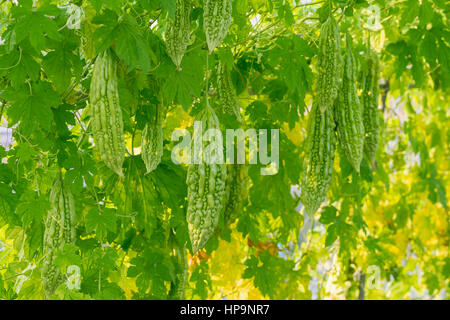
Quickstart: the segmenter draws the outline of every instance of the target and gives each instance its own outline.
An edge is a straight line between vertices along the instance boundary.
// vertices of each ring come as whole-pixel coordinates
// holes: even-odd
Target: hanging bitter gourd
[[[343,60],[341,54],[341,41],[339,27],[331,14],[327,21],[321,26],[319,42],[318,67],[317,97],[319,107],[322,113],[327,107],[332,108],[334,102],[337,97],[342,76]]]
[[[349,162],[359,174],[360,166],[363,155],[364,138],[363,111],[357,92],[356,84],[357,68],[356,61],[352,51],[351,37],[348,33],[346,39],[347,45],[344,63],[344,71],[343,75],[342,88],[340,93],[335,101],[334,107],[335,119],[337,127],[339,142],[345,156]]]
[[[218,158],[213,154],[208,161],[204,158],[197,164],[193,160],[189,166],[187,174],[188,196],[187,221],[192,247],[194,253],[203,247],[216,230],[219,221],[219,217],[223,209],[225,200],[225,186],[227,170],[226,165],[214,159]],[[202,127],[205,132],[210,129],[219,129],[219,122],[217,117],[211,107],[208,104],[205,109],[199,113],[197,120],[202,122]],[[201,137],[196,136],[194,131],[194,140],[201,141]]]
[[[109,49],[97,56],[94,66],[90,90],[90,97],[93,137],[95,145],[102,159],[108,167],[119,175],[123,177],[122,168],[124,159],[125,147],[123,128],[122,112],[119,101],[117,71],[117,64]]]
[[[168,18],[167,27],[165,34],[165,41],[168,54],[171,58],[175,65],[180,68],[181,63],[190,39],[190,28],[191,22],[190,17],[191,7],[188,0],[176,0],[176,10],[174,18]]]
[[[234,86],[232,82],[230,71],[228,67],[225,63],[219,62],[218,68],[217,79],[217,84],[220,97],[220,102],[223,107],[225,112],[235,115],[238,121],[241,121],[240,108],[236,93]]]
[[[185,292],[188,286],[189,278],[189,269],[185,246],[184,247],[177,245],[174,248],[176,260],[176,269],[177,273],[176,274],[175,281],[169,295],[171,299],[182,300],[186,299]]]
[[[44,238],[42,278],[46,298],[50,297],[59,285],[64,281],[64,277],[55,263],[56,255],[63,249],[65,244],[70,244],[75,242],[75,208],[74,199],[69,189],[64,184],[61,174],[59,174],[52,187],[49,198],[51,207],[48,213],[45,224]]]
[[[141,141],[142,152],[141,156],[143,160],[147,170],[146,174],[147,174],[156,169],[160,163],[163,155],[163,132],[162,125],[163,111],[161,106],[158,106],[156,112],[155,118],[151,122],[147,123],[142,132]]]
[[[204,26],[208,48],[210,53],[221,43],[227,34],[231,24],[232,16],[232,0],[205,0],[204,5]]]
[[[375,52],[370,51],[366,59],[366,67],[364,77],[362,98],[363,104],[363,120],[365,132],[364,148],[364,152],[369,162],[373,166],[378,145],[379,131],[379,112],[378,108],[379,90],[379,61]]]
[[[328,108],[322,113],[317,103],[314,102],[308,123],[305,164],[304,167],[304,173],[301,185],[301,194],[300,199],[308,215],[312,216],[319,208],[321,204],[325,201],[327,192],[332,178],[334,158],[335,154],[336,140],[335,125],[332,108]]]
[[[226,201],[224,211],[224,223],[227,227],[235,221],[242,209],[244,202],[248,196],[249,179],[248,174],[248,167],[244,164],[228,164],[227,167],[226,192]]]

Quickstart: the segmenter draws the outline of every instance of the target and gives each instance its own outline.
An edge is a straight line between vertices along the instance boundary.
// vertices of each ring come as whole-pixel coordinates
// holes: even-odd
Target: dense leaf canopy
[[[190,41],[179,69],[167,54],[164,35],[168,20],[174,18],[177,0],[21,0],[0,2],[0,98],[2,138],[0,172],[0,299],[44,299],[41,275],[43,257],[44,223],[50,208],[49,194],[55,177],[62,174],[74,197],[77,223],[75,244],[68,244],[56,255],[56,266],[74,282],[60,285],[53,295],[54,299],[172,299],[174,287],[183,268],[178,256],[180,249],[187,250],[189,280],[185,288],[186,299],[368,299],[450,298],[450,219],[448,195],[450,191],[450,37],[448,0],[335,0],[331,1],[233,0],[232,22],[227,36],[209,56],[203,24],[203,0],[192,0]],[[382,119],[375,169],[364,158],[359,175],[337,149],[333,179],[325,203],[314,216],[307,215],[299,199],[307,139],[307,122],[316,88],[319,30],[331,11],[340,26],[343,46],[345,32],[351,34],[356,58],[362,70],[369,45],[380,57],[381,71],[379,111]],[[223,128],[280,129],[280,167],[276,175],[260,175],[261,164],[248,165],[251,182],[248,197],[235,223],[212,237],[204,249],[192,254],[186,219],[187,196],[186,165],[176,164],[171,159],[173,129],[180,128],[193,129],[194,116],[206,105],[206,97],[216,112]],[[106,167],[93,146],[89,98],[93,64],[97,55],[111,48],[119,63],[119,92],[127,149],[122,178]],[[158,168],[147,175],[141,156],[141,132],[161,104],[168,111],[164,123],[164,156]],[[242,123],[222,110],[216,84],[218,61],[231,66],[231,77],[241,108]],[[358,75],[358,93],[363,87]]]

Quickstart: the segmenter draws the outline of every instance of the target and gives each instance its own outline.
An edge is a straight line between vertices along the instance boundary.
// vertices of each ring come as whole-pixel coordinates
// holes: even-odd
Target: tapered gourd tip
[[[353,161],[349,161],[354,170],[359,174],[360,174],[361,161],[358,162],[354,160]]]
[[[116,169],[115,171],[121,178],[125,178],[124,174],[121,168],[120,169]]]
[[[372,161],[370,165],[371,165],[371,169],[374,171],[378,170],[377,169],[377,164],[375,160],[373,161]]]
[[[315,213],[317,210],[313,210],[309,208],[310,209],[305,208],[305,211],[309,217],[312,217]]]
[[[319,207],[309,205],[304,203],[305,202],[302,202],[304,206],[304,210],[309,217],[311,217],[317,212],[318,208]]]
[[[216,47],[214,45],[214,47],[209,45],[208,43],[208,55],[211,55]]]
[[[322,115],[324,113],[328,107],[326,105],[324,106],[320,106],[320,108],[319,108]]]

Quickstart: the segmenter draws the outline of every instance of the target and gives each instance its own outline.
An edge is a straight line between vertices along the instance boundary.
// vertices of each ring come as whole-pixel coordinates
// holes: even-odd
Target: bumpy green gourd
[[[349,162],[357,172],[360,172],[360,165],[363,157],[364,135],[363,114],[362,105],[357,94],[356,81],[357,68],[355,58],[352,52],[350,35],[347,33],[347,48],[344,63],[344,69],[341,93],[338,96],[334,105],[335,119],[337,127],[339,142],[344,154]]]
[[[379,61],[376,53],[370,52],[366,60],[366,66],[364,78],[362,98],[363,104],[363,120],[365,132],[364,148],[364,152],[369,162],[373,165],[378,146],[379,130],[379,112],[378,108],[379,90]]]
[[[145,173],[147,174],[156,169],[160,163],[163,155],[163,140],[162,117],[163,111],[158,109],[156,113],[155,118],[151,122],[147,123],[142,132],[141,141],[142,151],[141,156],[145,164],[147,172]]]
[[[90,90],[90,98],[93,136],[95,145],[102,159],[108,167],[119,175],[123,177],[122,168],[124,159],[125,147],[123,128],[122,113],[119,101],[117,71],[117,64],[112,55],[111,50],[107,50],[97,56],[94,66]]]
[[[63,249],[64,245],[74,243],[75,239],[75,208],[73,196],[68,188],[64,186],[62,177],[59,174],[52,187],[49,198],[51,207],[46,218],[44,235],[43,262],[42,277],[45,294],[47,298],[51,296],[59,285],[64,282],[64,277],[55,263],[56,255]]]
[[[235,89],[231,79],[231,75],[227,65],[221,62],[219,62],[217,78],[217,84],[220,97],[220,101],[223,107],[225,112],[235,115],[239,122],[241,121],[240,108]]]
[[[232,0],[205,0],[204,5],[204,25],[206,36],[207,43],[210,53],[220,44],[227,34],[231,24],[232,14]]]
[[[185,295],[186,287],[188,286],[189,278],[189,269],[187,257],[186,253],[186,249],[183,247],[178,247],[178,245],[175,249],[175,253],[176,255],[178,268],[176,278],[175,289],[172,296],[173,298],[178,300],[182,300],[186,299]]]
[[[224,222],[227,227],[234,222],[238,216],[242,209],[242,206],[245,200],[248,196],[248,188],[249,184],[248,169],[245,164],[228,164],[227,167],[226,192],[226,200],[224,212]]]
[[[207,163],[204,156],[200,164],[195,164],[193,160],[189,166],[187,174],[188,196],[187,221],[192,247],[194,253],[203,247],[213,234],[217,227],[220,215],[223,209],[225,200],[225,185],[227,170],[226,165],[221,163]],[[198,116],[197,121],[201,121],[204,133],[210,129],[219,129],[219,122],[217,117],[211,107],[207,106]],[[194,133],[194,140],[199,139]]]
[[[343,60],[340,52],[341,48],[340,44],[341,40],[338,26],[332,15],[327,20],[321,27],[319,42],[318,67],[317,100],[319,107],[322,113],[328,107],[332,108],[334,102],[337,97],[341,81],[342,74]]]
[[[167,28],[165,34],[165,41],[168,54],[171,58],[175,65],[179,68],[181,64],[184,55],[190,39],[190,27],[191,23],[190,16],[191,8],[187,0],[176,0],[176,10],[174,19],[168,17]]]
[[[301,186],[301,194],[300,198],[308,215],[313,215],[319,208],[321,204],[325,201],[327,192],[332,178],[333,167],[335,152],[336,142],[335,125],[332,108],[328,108],[322,113],[317,103],[314,103],[310,115],[307,132],[307,145],[304,169],[305,168]]]

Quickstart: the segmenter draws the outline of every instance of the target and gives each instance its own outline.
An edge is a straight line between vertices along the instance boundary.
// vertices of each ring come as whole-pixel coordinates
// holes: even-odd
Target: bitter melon
[[[227,167],[226,192],[226,200],[224,212],[224,223],[227,227],[234,222],[238,216],[242,209],[243,204],[245,200],[248,196],[248,188],[249,184],[248,169],[245,164],[228,164]]]
[[[208,48],[210,53],[221,43],[227,34],[231,24],[232,16],[232,0],[205,0],[204,5],[204,26]]]
[[[337,97],[341,80],[342,74],[343,60],[341,54],[341,41],[339,27],[331,14],[327,21],[321,26],[319,42],[318,67],[317,97],[320,110],[323,112],[328,107],[332,108],[334,102]]]
[[[241,121],[240,108],[235,89],[233,84],[231,78],[230,72],[227,65],[219,61],[217,79],[218,92],[219,91],[221,105],[223,106],[225,112],[235,115],[238,121]]]
[[[174,19],[168,17],[167,28],[165,34],[165,41],[168,54],[171,58],[175,65],[180,68],[181,63],[190,39],[190,24],[191,26],[190,16],[191,8],[188,1],[184,0],[176,0],[176,10]]]
[[[117,64],[109,49],[97,56],[94,66],[90,90],[90,98],[93,136],[95,145],[102,159],[108,167],[119,175],[123,177],[122,167],[124,159],[125,147],[123,127],[122,112],[119,102],[117,70]]]
[[[379,131],[379,112],[378,108],[379,90],[379,60],[375,52],[370,52],[366,59],[366,66],[364,78],[362,98],[363,102],[363,120],[365,132],[364,148],[364,152],[369,162],[373,166],[378,145]]]
[[[147,123],[142,132],[141,141],[142,152],[141,156],[145,164],[147,172],[145,173],[147,174],[156,169],[160,163],[162,158],[163,152],[163,135],[162,122],[163,112],[159,106],[156,112],[155,118],[151,122]]]
[[[319,208],[321,204],[325,201],[327,192],[332,178],[334,158],[335,154],[336,140],[335,125],[332,108],[328,108],[322,113],[317,103],[314,102],[310,115],[307,132],[307,145],[304,169],[304,173],[301,185],[301,194],[300,199],[308,215],[312,216]]]
[[[65,244],[72,244],[75,240],[75,208],[74,199],[69,189],[65,186],[61,175],[59,174],[52,187],[49,198],[51,206],[47,216],[45,224],[44,239],[42,279],[46,298],[50,297],[59,285],[64,281],[64,277],[55,263],[56,255],[63,249]]]
[[[361,104],[357,93],[356,82],[357,67],[355,58],[352,52],[351,36],[347,33],[347,47],[345,57],[343,79],[341,92],[335,102],[334,107],[335,119],[337,127],[339,142],[345,156],[349,162],[359,174],[360,166],[363,155],[364,137],[363,112]]]
[[[203,157],[202,161],[198,164],[191,161],[187,174],[188,196],[187,221],[192,247],[194,253],[203,247],[216,230],[219,221],[219,217],[223,209],[226,195],[225,185],[227,172],[226,164],[220,163],[216,163],[210,160],[208,161]],[[211,129],[219,129],[219,122],[217,117],[211,107],[207,106],[204,110],[199,113],[197,120],[202,122],[202,126],[204,131]],[[194,140],[199,140],[194,131]]]
[[[173,293],[173,298],[177,300],[182,300],[186,299],[185,296],[185,292],[188,286],[189,278],[189,269],[187,257],[186,253],[186,249],[183,247],[178,247],[175,248],[175,252],[177,260],[178,271],[176,277],[175,289]]]

